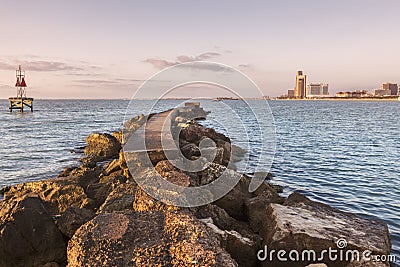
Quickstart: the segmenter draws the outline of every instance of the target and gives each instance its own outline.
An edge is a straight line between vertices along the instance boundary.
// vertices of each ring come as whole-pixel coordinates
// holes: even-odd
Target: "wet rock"
[[[338,249],[336,242],[341,239],[345,239],[347,243],[346,249],[357,250],[361,253],[366,250],[370,250],[373,255],[389,255],[391,247],[388,229],[387,225],[381,222],[375,220],[363,218],[352,214],[343,212],[324,204],[312,201],[298,193],[293,193],[283,205],[277,204],[270,204],[266,210],[266,220],[261,231],[261,235],[269,249],[281,249],[302,251],[306,249],[312,249],[319,253],[324,249]],[[327,262],[329,266],[343,266],[344,262],[335,261],[337,262]],[[291,266],[288,262],[284,266]],[[277,262],[275,266],[281,266]]]
[[[84,154],[90,157],[95,157],[97,161],[114,158],[114,157],[118,157],[121,147],[121,143],[114,136],[104,133],[102,134],[96,133],[89,135],[86,139],[87,144],[84,150]]]
[[[132,182],[133,183],[121,184],[114,189],[107,197],[104,202],[100,207],[96,213],[102,213],[116,211],[121,211],[127,209],[133,209],[133,204],[135,200],[135,197],[137,186],[136,184]]]
[[[221,248],[219,240],[212,231],[189,215],[178,213],[156,211],[136,213],[132,211],[126,211],[98,215],[79,229],[68,243],[68,266],[72,267],[83,266],[165,266],[238,266],[226,251]]]
[[[51,216],[46,210],[41,200],[36,196],[31,195],[20,198],[15,198],[0,202],[0,266],[42,266],[51,262],[56,262],[60,264],[64,264],[66,259],[66,246],[62,235],[56,226]]]
[[[62,214],[68,207],[73,206],[80,207],[87,197],[77,178],[71,177],[65,177],[63,178],[59,178],[42,181],[24,183],[12,186],[8,192],[4,195],[5,199],[20,197],[34,193],[38,195],[43,201],[47,211],[51,214]]]
[[[63,234],[69,238],[71,238],[78,228],[85,223],[93,218],[95,214],[93,211],[88,209],[71,206],[57,219],[57,225],[60,230]]]

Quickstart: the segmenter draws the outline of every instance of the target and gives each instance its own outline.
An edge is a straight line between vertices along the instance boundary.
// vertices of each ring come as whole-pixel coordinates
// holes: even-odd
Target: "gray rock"
[[[264,245],[268,246],[269,250],[275,249],[276,250],[284,249],[288,251],[293,250],[302,251],[306,249],[311,249],[319,253],[326,248],[338,249],[336,242],[341,239],[345,239],[347,243],[344,250],[358,250],[361,255],[363,251],[369,250],[375,255],[389,255],[391,248],[389,233],[387,225],[379,221],[364,218],[348,213],[343,212],[327,205],[309,200],[304,196],[298,193],[294,193],[285,203],[285,205],[275,204],[270,204],[266,210],[266,220],[262,228],[261,235],[264,240]],[[343,266],[349,263],[339,261],[329,262],[327,255],[325,255],[328,266]],[[288,263],[280,265],[277,261],[274,266],[292,266]]]

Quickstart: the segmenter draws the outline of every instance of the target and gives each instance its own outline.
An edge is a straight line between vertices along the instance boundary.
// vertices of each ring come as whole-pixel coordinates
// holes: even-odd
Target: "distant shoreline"
[[[376,101],[381,102],[395,102],[400,101],[398,97],[382,98],[344,98],[340,97],[336,98],[337,97],[334,97],[330,98],[323,98],[303,99],[295,99],[283,98],[279,98],[269,99],[276,101],[276,100],[289,101],[359,101],[372,102]]]

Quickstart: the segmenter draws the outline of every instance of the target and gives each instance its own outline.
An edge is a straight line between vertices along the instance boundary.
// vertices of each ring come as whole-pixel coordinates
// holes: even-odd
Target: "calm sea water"
[[[393,253],[400,259],[400,102],[347,102],[313,101],[269,101],[276,127],[276,155],[271,171],[275,175],[272,182],[285,186],[284,194],[298,190],[315,200],[323,202],[343,210],[386,221],[389,225],[393,244]],[[85,137],[92,132],[110,132],[121,128],[129,101],[109,100],[35,100],[35,113],[8,113],[8,102],[0,99],[0,136],[1,140],[0,153],[0,186],[8,185],[53,177],[66,166],[75,165],[80,156],[69,151],[84,146]],[[250,150],[250,159],[256,159],[260,144],[259,133],[252,117],[248,115],[248,110],[244,103],[237,101],[225,101],[226,105],[237,111],[243,122],[249,128]],[[229,109],[221,109],[216,102],[204,101],[203,106],[207,109],[213,111],[205,123],[223,132],[227,132],[227,126],[235,132],[239,121],[233,120],[222,126],[216,122],[229,115]],[[136,101],[135,108],[136,113],[146,112],[149,101]],[[159,111],[175,106],[178,101],[162,101],[155,111]],[[253,105],[264,108],[261,101]]]

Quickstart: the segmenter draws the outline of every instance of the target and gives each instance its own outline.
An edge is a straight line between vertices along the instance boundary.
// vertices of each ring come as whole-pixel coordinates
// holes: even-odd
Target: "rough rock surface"
[[[57,219],[57,225],[60,230],[66,237],[71,238],[78,228],[85,223],[90,220],[95,216],[95,213],[91,210],[83,208],[83,209],[77,207],[71,206]]]
[[[331,248],[338,249],[336,242],[340,239],[345,239],[347,243],[346,249],[356,249],[361,253],[366,250],[370,250],[373,254],[385,255],[389,255],[391,247],[388,229],[387,225],[381,222],[364,218],[348,213],[343,212],[324,204],[312,201],[298,193],[293,193],[283,205],[277,204],[270,204],[266,210],[266,219],[261,232],[263,243],[270,249],[293,249],[299,251],[307,249],[312,249],[318,252],[322,250]],[[344,266],[344,262],[329,262],[328,266]],[[292,266],[287,263],[281,266]],[[277,262],[274,266],[280,266]]]
[[[121,147],[121,143],[117,139],[117,138],[109,134],[103,133],[104,134],[95,133],[89,135],[86,139],[87,144],[84,150],[85,155],[92,157],[96,159],[96,161],[100,161],[109,158],[118,157]]]
[[[38,195],[43,201],[47,211],[51,214],[59,214],[65,211],[68,207],[73,206],[81,207],[87,198],[87,196],[79,183],[78,179],[67,177],[63,178],[59,178],[42,181],[24,183],[13,186],[5,193],[4,197],[6,200],[12,198],[19,197],[33,193]]]
[[[56,262],[60,264],[65,264],[66,256],[66,246],[62,235],[56,226],[52,218],[45,208],[41,200],[36,196],[27,196],[17,199],[15,198],[0,202],[0,266],[42,266],[51,262]]]
[[[69,241],[67,254],[69,267],[88,266],[186,266],[237,266],[236,262],[232,259],[228,253],[220,247],[220,242],[213,232],[200,222],[196,220],[191,216],[177,212],[156,211],[137,213],[133,211],[125,211],[99,215],[81,227]]]
[[[136,184],[132,182],[133,183],[121,184],[112,191],[107,197],[104,202],[100,207],[97,212],[98,213],[110,212],[115,211],[120,211],[126,209],[133,209],[133,204],[135,200],[135,197],[137,186]]]

